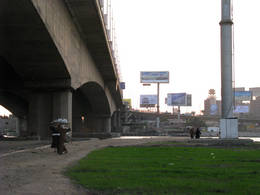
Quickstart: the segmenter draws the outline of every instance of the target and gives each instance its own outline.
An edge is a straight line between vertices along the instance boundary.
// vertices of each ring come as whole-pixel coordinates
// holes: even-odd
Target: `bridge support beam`
[[[87,126],[87,128],[91,130],[89,131],[95,132],[110,133],[111,131],[111,117],[109,116],[105,116],[99,115],[101,116],[96,115],[98,116],[87,116],[87,122],[86,120]]]
[[[17,128],[17,131],[19,136],[26,136],[27,128],[27,121],[25,117],[24,118],[20,117],[17,117],[17,126],[16,124]]]
[[[117,129],[117,115],[116,111],[115,111],[112,116],[111,119],[111,127],[112,127],[111,131],[115,132]]]
[[[53,119],[62,118],[67,119],[70,124],[70,127],[72,127],[72,93],[70,89],[68,89],[59,91],[53,93],[53,110],[52,108],[53,114]]]
[[[49,125],[52,120],[59,118],[66,118],[71,126],[72,118],[72,95],[70,90],[61,90],[53,92],[35,92],[31,95],[29,108],[28,125],[28,136],[38,136],[40,139],[50,137]]]
[[[103,119],[104,123],[103,121],[103,128],[105,133],[110,133],[111,131],[111,117],[107,117]]]
[[[112,125],[112,131],[117,132],[121,131],[120,130],[121,125],[121,121],[120,117],[121,119],[120,111],[115,111],[111,119]]]
[[[43,138],[48,137],[50,133],[48,129],[48,126],[51,121],[52,117],[52,97],[50,93],[39,92],[35,92],[31,95],[29,107],[28,126],[28,132],[29,136],[38,136],[39,138]]]
[[[121,112],[119,111],[117,111],[117,130],[120,131],[121,131]]]

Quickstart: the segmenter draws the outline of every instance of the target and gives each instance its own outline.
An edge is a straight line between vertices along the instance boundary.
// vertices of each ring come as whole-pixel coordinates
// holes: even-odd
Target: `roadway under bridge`
[[[21,135],[35,135],[44,138],[50,135],[48,126],[51,121],[58,118],[65,118],[69,120],[74,134],[87,134],[93,132],[106,132],[117,131],[120,127],[120,109],[122,105],[122,93],[119,87],[119,79],[107,34],[99,1],[95,0],[0,0],[0,104],[9,110],[19,118],[19,129]]]

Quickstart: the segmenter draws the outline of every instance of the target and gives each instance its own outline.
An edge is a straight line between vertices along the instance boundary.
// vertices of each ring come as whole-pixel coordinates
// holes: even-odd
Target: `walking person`
[[[197,128],[196,131],[195,135],[196,133],[196,139],[199,139],[200,137],[201,132],[199,128]]]
[[[194,127],[190,128],[190,136],[192,140],[194,137],[194,128],[192,128]]]
[[[56,129],[54,124],[51,124],[49,128],[51,132],[52,136],[52,139],[51,148],[55,148],[55,152],[59,151],[58,150],[59,141],[60,137],[60,132]]]
[[[58,124],[57,128],[59,133],[60,133],[59,141],[58,146],[58,154],[68,153],[66,152],[68,152],[65,146],[64,141],[65,143],[66,129],[62,128],[62,125],[60,124]]]

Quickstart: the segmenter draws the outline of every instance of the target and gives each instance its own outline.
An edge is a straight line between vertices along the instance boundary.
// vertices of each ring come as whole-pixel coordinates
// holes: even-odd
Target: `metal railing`
[[[115,23],[113,15],[113,12],[111,4],[111,0],[98,0],[100,7],[102,11],[103,19],[105,25],[107,38],[109,43],[109,47],[110,47],[114,64],[114,65],[118,79],[119,84],[120,83],[122,79],[122,76],[120,68],[120,60],[118,52],[117,39],[115,27]]]

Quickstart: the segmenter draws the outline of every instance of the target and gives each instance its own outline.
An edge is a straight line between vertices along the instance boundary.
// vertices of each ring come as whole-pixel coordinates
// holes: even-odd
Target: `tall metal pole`
[[[232,77],[233,55],[233,27],[232,0],[222,0],[222,16],[220,24],[221,28],[221,85],[222,107],[222,117],[223,119],[232,118],[233,114],[233,102]]]
[[[233,18],[232,13],[233,9],[232,4],[232,0],[222,0],[222,18],[220,23],[221,29],[221,85],[222,107],[222,117],[220,120],[220,135],[219,133],[221,139],[238,139],[238,119],[233,117],[233,88],[232,90],[233,77],[232,79],[233,73],[232,69],[233,67]]]
[[[180,106],[178,106],[178,120],[180,120]]]
[[[158,81],[157,86],[157,128],[161,127],[160,126],[160,118],[159,117],[160,113],[160,109],[159,106],[160,108],[159,103],[160,101],[159,96],[160,84]]]

